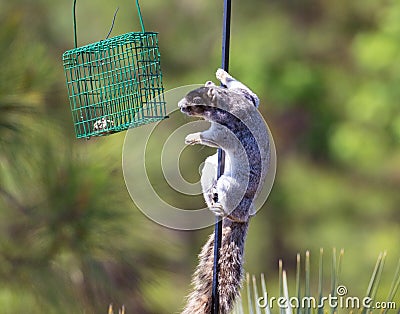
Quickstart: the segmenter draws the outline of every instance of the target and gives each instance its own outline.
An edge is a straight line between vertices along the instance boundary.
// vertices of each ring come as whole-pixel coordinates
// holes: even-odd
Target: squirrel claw
[[[213,204],[210,208],[210,209],[214,214],[218,216],[225,217],[227,215],[224,210],[223,205],[217,202]]]
[[[216,77],[221,83],[226,84],[226,79],[230,77],[230,75],[224,70],[220,68],[216,71]]]

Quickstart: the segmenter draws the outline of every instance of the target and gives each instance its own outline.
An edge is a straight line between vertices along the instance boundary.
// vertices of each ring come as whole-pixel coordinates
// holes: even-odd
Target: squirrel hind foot
[[[224,70],[220,68],[216,71],[216,78],[222,83],[226,85],[227,85],[228,80],[232,78],[230,74]]]

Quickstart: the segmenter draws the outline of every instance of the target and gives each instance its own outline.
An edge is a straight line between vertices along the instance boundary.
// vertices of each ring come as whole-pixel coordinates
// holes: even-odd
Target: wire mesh
[[[154,122],[165,118],[166,112],[163,93],[162,76],[158,43],[158,37],[156,32],[132,32],[67,51],[62,56],[69,98],[75,130],[77,138],[88,138],[92,136],[102,136],[121,131],[144,124]]]

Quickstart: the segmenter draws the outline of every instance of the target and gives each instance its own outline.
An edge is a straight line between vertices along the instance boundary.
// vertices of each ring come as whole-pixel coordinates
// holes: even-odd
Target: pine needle
[[[318,289],[318,304],[321,304],[323,295],[323,250],[324,249],[320,248],[319,263],[319,270]],[[322,307],[318,307],[318,314],[323,314],[323,309]]]
[[[265,277],[263,273],[261,273],[261,285],[263,293],[264,301],[265,303],[266,301],[265,314],[271,314],[270,308],[269,305],[269,298],[266,286]],[[400,266],[400,263],[399,264]]]
[[[257,285],[256,278],[253,274],[252,276],[253,292],[254,298],[255,310],[256,314],[261,314],[261,310],[259,306],[257,306],[259,297],[257,289]]]
[[[391,285],[387,299],[387,302],[388,304],[392,302],[400,286],[400,259],[399,259],[395,273]],[[387,313],[388,309],[383,310],[383,314]]]
[[[253,309],[251,296],[250,281],[250,276],[248,272],[246,275],[246,282],[247,294],[248,304],[249,314],[253,314],[254,313]]]
[[[298,300],[302,299],[301,298],[300,278],[301,274],[301,258],[299,252],[296,257],[296,292]],[[302,313],[301,312],[300,306],[298,306],[296,312],[298,314]]]
[[[305,297],[309,297],[311,296],[310,289],[310,255],[309,251],[306,251],[305,268]],[[308,314],[310,313],[310,306],[309,306],[305,309],[305,313]]]

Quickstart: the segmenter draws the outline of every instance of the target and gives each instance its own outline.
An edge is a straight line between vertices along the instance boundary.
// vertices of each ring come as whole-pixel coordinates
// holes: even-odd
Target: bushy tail
[[[248,222],[242,223],[234,222],[226,218],[223,223],[222,242],[219,260],[219,294],[220,314],[226,314],[230,312],[235,304],[236,298],[239,296],[243,277],[243,262],[244,244],[248,227]],[[213,233],[203,247],[199,256],[199,264],[193,276],[192,283],[194,288],[188,297],[186,307],[181,314],[211,314],[212,284],[214,252],[214,235]]]

